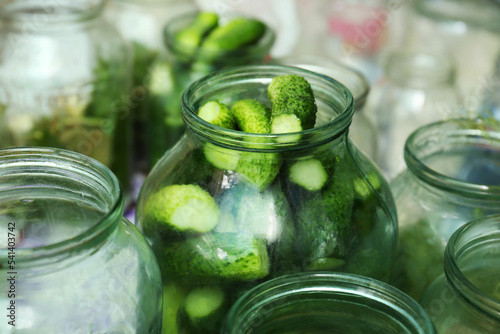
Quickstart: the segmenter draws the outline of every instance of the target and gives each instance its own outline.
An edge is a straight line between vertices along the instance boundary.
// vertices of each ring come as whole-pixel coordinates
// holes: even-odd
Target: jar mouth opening
[[[176,34],[191,23],[200,12],[198,11],[192,11],[180,15],[174,18],[164,26],[163,33],[164,43],[167,49],[177,56],[180,61],[189,62],[196,60],[206,60],[205,64],[220,64],[225,67],[227,63],[243,65],[251,60],[260,58],[263,61],[270,51],[276,39],[276,35],[273,29],[266,24],[266,29],[263,35],[257,43],[240,47],[236,50],[226,51],[228,50],[219,51],[205,50],[202,48],[197,48],[193,56],[193,48],[179,43],[176,38]],[[230,17],[239,17],[246,16],[246,14],[235,13]]]
[[[412,332],[420,332],[420,328],[427,333],[434,333],[434,328],[430,319],[419,304],[401,291],[386,283],[368,277],[346,273],[322,272],[305,272],[301,273],[290,274],[269,280],[249,290],[239,298],[229,311],[223,328],[238,328],[251,325],[253,320],[252,316],[257,316],[261,322],[263,317],[258,317],[263,311],[272,310],[285,304],[284,299],[293,298],[293,305],[312,300],[312,295],[320,296],[314,299],[314,303],[321,303],[326,310],[326,304],[337,303],[344,301],[361,309],[363,304],[368,303],[381,312],[385,311],[393,317],[398,319],[397,324]],[[241,320],[246,318],[248,324]],[[397,312],[397,318],[393,314]]]
[[[34,30],[43,28],[45,25],[53,23],[61,23],[77,21],[83,21],[97,16],[104,8],[105,4],[105,0],[57,0],[51,1],[29,0],[25,1],[13,0],[0,0],[0,17],[7,21],[30,23],[30,28],[25,26],[22,28]]]
[[[217,71],[194,82],[186,89],[182,97],[181,111],[186,127],[198,135],[221,146],[244,151],[261,152],[280,152],[292,149],[301,149],[318,146],[329,142],[347,133],[351,122],[354,110],[352,96],[349,90],[341,83],[329,77],[297,67],[278,65],[248,65]],[[199,107],[210,100],[216,100],[229,105],[241,99],[254,98],[268,104],[267,97],[267,87],[275,76],[294,74],[304,77],[311,85],[318,108],[316,127],[298,132],[274,134],[257,134],[222,128],[214,125],[200,118],[197,114]]]
[[[0,149],[0,202],[0,209],[4,201],[9,205],[15,198],[17,207],[22,211],[22,203],[31,203],[35,201],[61,200],[78,204],[70,208],[80,206],[99,210],[99,216],[92,216],[92,221],[90,225],[79,224],[78,216],[79,212],[74,211],[74,230],[65,226],[64,232],[71,233],[47,242],[42,242],[33,246],[15,247],[16,262],[24,262],[47,258],[69,252],[73,252],[91,241],[100,240],[122,216],[123,204],[123,196],[120,184],[116,177],[107,167],[95,160],[78,153],[62,149],[39,147],[20,147]],[[52,219],[59,226],[60,218],[55,218],[64,208],[57,206],[57,214],[48,211],[55,208],[53,204],[44,206],[41,211],[38,206],[32,209],[44,212],[44,217],[40,218],[36,216],[36,223],[40,223],[47,219]],[[48,221],[38,232],[51,232],[56,231],[50,227],[52,221]],[[7,259],[8,249],[0,248],[0,259]],[[17,237],[28,238],[25,232],[17,230]],[[20,226],[26,222],[18,220],[16,226]],[[3,211],[4,217],[8,219],[8,212]]]
[[[500,132],[494,128],[499,126],[482,120],[459,118],[431,123],[416,130],[409,136],[405,144],[404,157],[407,167],[414,175],[426,183],[443,190],[467,197],[476,198],[498,200],[500,196],[500,184],[482,184],[466,180],[464,175],[452,175],[429,164],[430,158],[454,154],[463,154],[464,159],[470,158],[465,162],[476,161],[477,157],[467,156],[467,152],[471,152],[480,149],[490,149],[489,153],[494,152],[500,153]],[[472,169],[469,174],[473,173]]]
[[[500,316],[500,288],[497,271],[495,276],[497,285],[497,291],[495,291],[499,298],[494,298],[474,284],[464,270],[470,270],[477,275],[481,275],[487,279],[492,277],[484,271],[493,268],[499,268],[497,259],[500,254],[500,215],[496,214],[480,218],[463,225],[451,236],[445,251],[445,259],[444,264],[446,277],[453,289],[467,302],[474,306],[475,309],[481,313],[489,315],[496,319]],[[473,268],[470,266],[477,266],[477,261],[479,257],[483,261],[494,259],[496,264],[489,263],[485,268],[480,267]]]

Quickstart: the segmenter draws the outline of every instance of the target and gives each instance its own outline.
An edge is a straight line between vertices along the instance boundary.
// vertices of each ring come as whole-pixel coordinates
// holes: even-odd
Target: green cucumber
[[[209,101],[202,106],[198,111],[198,116],[204,120],[214,125],[225,128],[230,129],[235,129],[235,120],[233,115],[225,104],[217,101]]]
[[[328,179],[328,175],[326,171],[321,162],[317,159],[311,158],[313,159],[301,160],[294,163],[290,168],[289,172],[291,181],[301,186],[310,191],[315,191],[319,190],[324,186]]]
[[[236,50],[244,46],[256,43],[264,34],[266,30],[266,25],[258,20],[250,18],[239,17],[232,20],[223,26],[219,26],[212,31],[208,35],[201,44],[201,48],[210,52],[215,52]]]
[[[214,13],[208,12],[200,12],[192,22],[186,27],[177,33],[175,37],[177,42],[187,48],[195,49],[202,44],[202,40],[213,30],[218,26],[218,15]]]
[[[300,120],[302,129],[305,130],[315,127],[317,108],[314,96],[310,83],[303,77],[298,75],[291,74],[274,77],[268,87],[268,97],[272,105],[271,112],[271,128],[275,127],[274,122],[279,120],[281,115],[294,115]]]
[[[277,153],[242,152],[241,153],[240,158],[237,165],[236,172],[242,175],[244,181],[255,186],[261,191],[265,190],[269,186],[270,186],[278,174],[281,166],[281,162]]]
[[[174,334],[178,333],[177,317],[178,311],[183,302],[186,293],[185,289],[173,283],[170,283],[163,286],[163,304],[162,333]]]
[[[225,281],[249,281],[266,277],[269,273],[270,263],[265,241],[250,235],[234,233],[217,233],[213,232],[168,245],[164,252],[164,258],[169,260],[161,263],[166,273],[176,276],[185,281],[195,283],[209,283]]]
[[[236,120],[236,124],[241,131],[249,133],[266,134],[270,133],[269,121],[270,123],[270,111],[267,106],[255,99],[246,99],[236,102],[231,108],[231,112]]]
[[[145,206],[145,211],[148,216],[148,220],[157,224],[158,229],[163,230],[184,231],[207,232],[213,229],[218,223],[220,214],[219,209],[215,201],[206,190],[196,185],[170,185],[161,189],[150,197]]]
[[[240,159],[241,152],[231,149],[226,148],[210,143],[206,143],[203,147],[203,151],[208,162],[209,162],[216,168],[223,170],[229,170],[233,171],[237,169],[239,159]]]

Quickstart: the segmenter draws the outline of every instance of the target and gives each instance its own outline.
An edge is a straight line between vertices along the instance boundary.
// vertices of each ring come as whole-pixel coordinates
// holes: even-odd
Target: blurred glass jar
[[[463,117],[461,98],[455,84],[455,69],[453,64],[447,57],[428,54],[397,52],[390,55],[386,60],[384,76],[378,83],[373,86],[365,108],[366,113],[375,125],[377,130],[379,146],[379,155],[375,160],[387,179],[391,180],[405,168],[404,157],[404,148],[405,142],[409,135],[420,126],[444,119],[456,117]]]
[[[493,333],[500,333],[500,215],[495,215],[481,218],[466,224],[456,231],[449,240],[444,257],[444,274],[435,280],[425,292],[420,303],[427,311],[439,333],[475,333],[480,334]]]
[[[187,127],[185,136],[165,154],[147,177],[138,200],[136,224],[150,241],[160,262],[164,281],[164,291],[170,291],[164,298],[166,313],[164,328],[172,330],[179,324],[181,332],[194,326],[204,333],[219,332],[221,316],[241,292],[267,279],[289,273],[305,271],[329,270],[361,274],[383,280],[389,280],[395,254],[397,226],[394,202],[388,184],[372,162],[353,145],[347,135],[354,110],[352,96],[345,86],[325,76],[296,67],[261,65],[222,70],[197,81],[187,88],[182,101],[182,115]],[[311,85],[319,108],[316,127],[299,133],[287,134],[255,134],[225,129],[206,122],[196,115],[200,106],[211,100],[223,101],[229,106],[242,99],[254,98],[266,103],[268,85],[274,77],[288,74],[302,75]],[[291,181],[290,168],[303,161],[317,162],[325,168],[326,183],[318,189],[309,190]],[[216,297],[217,312],[196,323],[186,321],[186,309],[196,296],[206,293]]]
[[[462,225],[477,218],[491,214],[500,213],[500,169],[498,163],[500,159],[500,142],[499,127],[491,128],[479,121],[464,119],[454,119],[421,127],[410,136],[405,146],[405,157],[407,169],[391,182],[391,188],[395,197],[399,224],[399,238],[398,255],[395,266],[393,284],[417,300],[429,284],[442,273],[444,249],[451,235]]]
[[[228,313],[222,332],[227,334],[310,333],[332,333],[429,334],[436,333],[434,326],[425,312],[418,303],[400,291],[385,283],[365,277],[346,273],[324,273],[303,273],[287,275],[263,283],[244,294],[233,306]]]
[[[465,96],[473,98],[477,96],[477,91],[483,85],[482,81],[493,73],[496,58],[500,52],[500,3],[495,0],[419,0],[411,2],[411,9],[407,24],[406,35],[400,48],[409,50],[438,53],[446,52],[453,55],[457,63],[457,85]]]
[[[2,238],[0,242],[0,273],[2,278],[0,300],[0,306],[7,311],[7,318],[0,323],[0,332],[9,334],[14,327],[16,333],[160,333],[162,305],[160,272],[157,261],[147,241],[133,225],[123,218],[123,196],[117,178],[101,163],[75,152],[49,148],[14,148],[0,150],[0,226]],[[7,321],[14,321],[15,327],[11,326]]]
[[[258,42],[232,51],[216,51],[199,49],[193,56],[191,47],[187,48],[177,40],[176,34],[194,20],[199,13],[195,12],[176,17],[167,24],[164,30],[164,36],[166,49],[156,61],[151,70],[147,86],[149,90],[146,106],[149,114],[147,128],[147,148],[149,152],[149,170],[180,138],[186,129],[181,116],[181,96],[189,84],[205,75],[217,70],[234,66],[257,64],[263,63],[268,55],[275,40],[275,33],[268,27]]]
[[[0,9],[0,105],[4,112],[8,140],[0,142],[0,147],[25,146],[47,146],[67,149],[81,153],[96,159],[112,169],[126,190],[128,186],[130,159],[130,118],[127,104],[121,100],[130,90],[129,68],[130,56],[126,45],[119,35],[102,17],[104,0],[61,0],[49,2],[40,0],[26,1],[2,1]]]
[[[378,152],[376,128],[373,123],[366,115],[363,111],[370,89],[369,83],[364,75],[357,70],[334,60],[325,57],[319,56],[300,54],[297,54],[274,59],[272,63],[301,67],[328,76],[344,84],[350,91],[353,96],[355,112],[353,115],[351,125],[349,129],[349,135],[352,139],[365,154],[372,159],[378,158]]]

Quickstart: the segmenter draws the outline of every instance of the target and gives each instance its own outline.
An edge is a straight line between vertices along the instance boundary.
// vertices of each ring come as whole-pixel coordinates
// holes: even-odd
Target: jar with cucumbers
[[[214,13],[202,11],[183,14],[171,19],[164,29],[164,38],[165,50],[158,57],[152,66],[146,80],[148,95],[144,105],[148,113],[146,117],[147,149],[148,163],[144,172],[148,172],[152,167],[163,155],[169,149],[180,139],[185,130],[181,115],[181,96],[188,85],[197,79],[214,71],[228,67],[263,63],[275,41],[275,35],[272,29],[262,22],[253,18],[240,16],[222,17]]]
[[[388,184],[374,164],[351,143],[348,134],[353,112],[353,98],[348,89],[333,79],[298,67],[262,65],[254,65],[222,70],[197,80],[186,89],[182,99],[182,116],[186,126],[186,133],[176,145],[166,153],[149,174],[141,190],[136,213],[136,224],[150,242],[160,263],[164,287],[164,333],[218,333],[226,311],[242,293],[263,281],[286,274],[310,271],[336,271],[368,276],[380,280],[388,280],[391,274],[396,248],[397,222],[395,204]]]
[[[47,146],[71,150],[94,158],[112,169],[127,191],[130,161],[130,134],[127,97],[130,91],[129,51],[119,34],[102,17],[105,0],[62,0],[49,2],[41,0],[25,1],[24,0],[3,1],[0,7],[0,45],[0,121],[6,129],[6,136],[0,135],[0,147],[27,146]]]

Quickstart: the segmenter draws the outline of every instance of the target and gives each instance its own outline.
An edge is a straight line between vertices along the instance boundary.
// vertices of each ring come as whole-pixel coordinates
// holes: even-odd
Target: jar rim
[[[120,183],[115,175],[102,163],[94,159],[79,153],[64,149],[45,147],[16,147],[0,149],[0,176],[9,175],[9,171],[15,170],[21,174],[20,167],[30,167],[27,174],[41,167],[45,169],[49,167],[53,167],[61,170],[65,168],[75,176],[84,177],[84,172],[88,172],[85,176],[91,176],[93,180],[109,188],[110,201],[108,205],[109,208],[96,223],[72,237],[46,245],[29,248],[16,248],[16,262],[22,262],[35,261],[68,253],[85,246],[89,241],[101,240],[122,216],[124,199]],[[8,250],[0,247],[0,259],[7,258]],[[52,174],[47,171],[47,175]]]
[[[490,128],[487,122],[479,119],[459,118],[455,118],[436,122],[423,126],[414,131],[406,140],[404,151],[404,157],[408,170],[418,178],[431,186],[450,192],[464,196],[474,198],[481,198],[496,199],[500,198],[500,186],[496,185],[490,185],[467,182],[437,171],[426,164],[423,159],[435,153],[443,153],[450,152],[439,146],[445,143],[445,139],[453,140],[457,138],[466,138],[468,143],[482,143],[490,146],[493,145],[500,150],[500,132]],[[423,152],[419,152],[419,149],[427,145],[431,148]],[[454,142],[450,142],[453,148]]]
[[[444,263],[444,269],[446,277],[451,286],[460,297],[475,307],[475,309],[496,319],[500,319],[500,301],[493,299],[471,282],[463,272],[460,267],[459,261],[466,253],[480,244],[485,245],[489,239],[500,241],[500,213],[479,218],[469,222],[463,225],[453,233],[448,242],[445,250]]]
[[[277,152],[314,147],[331,141],[347,133],[354,113],[354,102],[351,92],[341,83],[327,76],[297,67],[281,65],[246,65],[216,71],[195,81],[187,87],[182,96],[181,105],[181,113],[187,128],[199,135],[222,146],[255,152]],[[310,84],[316,97],[316,103],[320,99],[331,107],[328,116],[335,116],[325,123],[299,132],[272,134],[258,134],[223,128],[212,124],[200,118],[197,114],[195,103],[204,94],[204,90],[213,88],[225,83],[228,90],[240,84],[252,83],[267,86],[274,76],[293,74],[303,76]],[[335,98],[338,99],[339,109],[335,115],[331,115]],[[321,97],[317,94],[321,92]],[[297,141],[297,136],[301,137]]]
[[[329,294],[338,298],[349,296],[363,297],[396,311],[407,320],[407,324],[424,333],[435,333],[435,329],[433,324],[425,311],[417,302],[400,290],[384,282],[369,277],[349,273],[335,272],[300,272],[302,273],[289,274],[271,279],[256,286],[244,293],[233,305],[229,311],[223,327],[225,333],[231,333],[230,328],[237,327],[242,324],[235,322],[238,318],[259,311],[255,304],[261,308],[267,305],[273,305],[279,299],[286,296],[307,296],[313,292]]]

